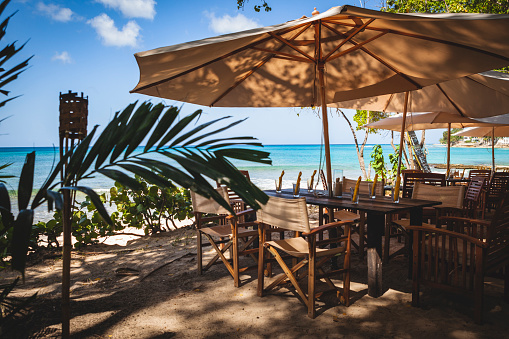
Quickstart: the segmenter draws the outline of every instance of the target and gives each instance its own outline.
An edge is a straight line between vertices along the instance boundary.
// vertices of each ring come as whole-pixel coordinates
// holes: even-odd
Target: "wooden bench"
[[[413,231],[413,269],[412,278],[413,282],[412,305],[418,307],[420,283],[435,288],[443,289],[450,292],[459,293],[474,300],[474,320],[481,324],[483,320],[483,300],[484,278],[487,274],[503,271],[504,279],[504,300],[509,303],[509,192],[506,192],[496,213],[491,221],[470,219],[457,217],[441,217],[442,228],[437,228],[421,226],[411,226],[407,228]]]

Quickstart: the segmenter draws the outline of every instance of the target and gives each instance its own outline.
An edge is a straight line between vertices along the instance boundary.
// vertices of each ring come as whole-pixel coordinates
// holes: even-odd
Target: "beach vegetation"
[[[257,12],[259,12],[263,9],[266,12],[270,12],[272,9],[265,0],[260,0],[261,4],[262,5],[254,5],[253,9]],[[249,0],[237,0],[237,7],[239,10],[244,8],[247,2],[249,2]]]
[[[370,165],[371,167],[374,171],[381,179],[385,179],[387,176],[387,170],[383,153],[382,146],[378,144],[374,146],[372,151],[370,155],[371,157]]]
[[[362,110],[357,110],[353,117],[353,119],[356,124],[355,128],[350,120],[346,115],[341,109],[337,108],[336,110],[337,114],[343,117],[347,122],[350,128],[352,135],[353,136],[360,168],[365,181],[369,179],[368,171],[367,173],[366,168],[364,154],[364,150],[368,140],[368,136],[371,134],[377,134],[381,130],[369,128],[367,129],[362,126],[366,125],[366,124],[378,121],[388,116],[388,114],[381,112]],[[357,135],[357,131],[359,131],[362,130],[365,132],[363,141],[360,144]]]
[[[395,148],[394,153],[392,153],[388,155],[391,168],[388,170],[387,175],[387,182],[390,184],[394,184],[396,181],[396,177],[398,172],[399,154],[399,146],[395,146]],[[403,162],[402,161],[400,169],[400,173],[407,168]]]
[[[462,131],[462,128],[452,128],[451,131],[451,135],[450,139],[451,141],[451,145],[453,145],[458,142],[463,140],[463,137],[461,136],[455,136],[452,134]],[[447,144],[448,142],[448,132],[447,130],[443,132],[443,136],[439,139],[439,142],[442,144]]]

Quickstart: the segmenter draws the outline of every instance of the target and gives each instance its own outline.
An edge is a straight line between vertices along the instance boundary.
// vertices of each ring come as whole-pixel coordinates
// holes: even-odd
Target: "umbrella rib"
[[[405,74],[401,72],[396,68],[371,51],[365,47],[361,47],[361,50],[368,54],[375,59],[403,78],[407,81],[417,87],[415,88],[417,89],[421,89],[422,87],[420,84],[415,81]],[[360,45],[360,43],[358,43],[353,40],[349,41],[356,46]]]
[[[392,34],[395,34],[409,37],[424,40],[440,43],[453,46],[471,50],[482,54],[489,55],[509,62],[509,58],[502,55],[484,50],[474,47],[437,38],[422,35],[418,34],[410,33],[387,29],[374,27],[367,27],[366,30],[385,32]],[[344,26],[355,27],[358,25],[345,23],[341,22],[336,24]]]
[[[349,41],[362,30],[364,29],[376,19],[371,19],[367,21],[362,25],[358,27],[349,35],[341,42],[330,52],[324,57],[323,61],[327,61],[327,59],[343,46],[343,45]],[[322,23],[322,25],[335,33],[339,33],[331,27],[325,23]]]
[[[241,83],[244,81],[273,57],[275,53],[273,52],[278,52],[288,44],[283,43],[276,51],[270,51],[271,54],[269,55],[257,65],[245,74],[242,78],[237,81],[229,88],[225,91],[209,105],[211,106],[215,105],[217,102],[223,98]],[[290,40],[296,39],[299,36],[311,25],[307,25],[305,27],[294,35]],[[250,48],[253,49],[253,47]]]
[[[394,94],[395,93],[391,93],[387,101],[383,110],[384,114],[385,113],[389,105],[393,98]]]
[[[146,89],[159,85],[190,73],[216,62],[236,54],[272,39],[272,37],[267,37],[265,38],[247,45],[228,53],[202,64],[165,79],[160,80],[144,86],[138,88],[129,92],[135,92],[139,92]],[[285,34],[296,30],[302,27],[304,27],[294,38],[298,36],[309,27],[312,23],[305,23],[280,32],[280,34]]]
[[[474,79],[469,76],[465,77],[465,78],[478,84],[491,90],[495,91],[495,92],[500,94],[506,97],[509,97],[509,95],[503,92],[499,91],[496,87],[492,87],[480,82],[475,79]]]
[[[271,32],[268,32],[269,35],[281,42],[292,49],[301,54],[313,62],[315,62],[314,58],[309,55],[303,51],[302,51],[293,45],[291,44],[285,39],[280,36],[275,34]]]
[[[342,52],[337,54],[328,61],[330,61],[348,53],[350,53],[356,50],[360,49],[371,56],[407,81],[412,84],[418,89],[422,88],[422,86],[403,73],[375,54],[367,49],[366,47],[363,47],[363,45],[376,39],[386,34],[388,32],[383,32],[376,36],[362,42],[358,43],[351,39],[349,42],[353,44],[353,47]],[[343,34],[332,27],[327,27],[334,32],[341,35]]]
[[[447,94],[441,86],[440,84],[436,84],[436,86],[441,92],[445,97],[453,106],[459,113],[460,115],[464,117],[466,116],[465,114],[456,104]]]
[[[275,55],[284,57],[284,59],[288,60],[310,63],[314,61],[312,61],[306,58],[297,56],[291,54],[269,49],[262,48],[256,47],[252,47],[251,49],[264,52],[270,53]]]

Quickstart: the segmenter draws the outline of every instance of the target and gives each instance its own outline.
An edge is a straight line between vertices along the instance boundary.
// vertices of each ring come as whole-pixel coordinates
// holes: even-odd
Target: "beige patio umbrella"
[[[451,128],[463,128],[479,126],[479,127],[483,126],[489,128],[494,125],[486,122],[482,122],[456,114],[443,112],[430,112],[426,113],[409,113],[405,120],[404,131],[411,131],[433,129],[448,129],[447,158],[447,164],[446,171],[449,172],[450,168],[450,138]],[[400,132],[402,131],[403,114],[399,114],[371,123],[364,125],[363,127],[368,128],[390,130]]]
[[[394,112],[447,112],[453,115],[440,114],[433,118],[433,123],[455,122],[462,123],[461,117],[480,118],[491,117],[509,112],[509,74],[492,71],[488,71],[479,74],[475,74],[422,88],[418,90],[402,93],[396,93],[340,102],[329,105],[335,107]],[[399,130],[401,133],[399,145],[403,144],[405,120],[406,114],[403,113]],[[398,174],[401,163],[402,145],[400,147]],[[499,122],[492,119],[483,119],[482,122]],[[450,157],[450,142],[448,142],[448,164]],[[450,138],[450,127],[443,125],[445,129],[449,128],[448,134]],[[479,126],[484,126],[481,122]]]
[[[456,136],[460,136],[481,137],[491,137],[492,143],[492,170],[495,171],[495,154],[494,150],[495,142],[495,137],[509,137],[509,125],[502,125],[504,126],[480,127],[471,127],[459,132],[452,135]]]
[[[327,111],[328,103],[417,89],[440,82],[499,67],[509,65],[509,16],[481,14],[424,14],[416,13],[400,14],[386,13],[349,6],[333,7],[323,13],[280,24],[156,49],[135,54],[140,70],[140,80],[133,92],[208,106],[229,107],[298,107],[321,106],[328,182],[332,183]]]

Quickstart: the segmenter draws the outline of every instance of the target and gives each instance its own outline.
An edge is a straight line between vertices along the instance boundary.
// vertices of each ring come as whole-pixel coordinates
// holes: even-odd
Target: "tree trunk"
[[[341,109],[337,109],[337,112],[340,112],[344,118],[347,122],[349,126],[353,136],[356,148],[357,155],[361,171],[362,171],[362,175],[366,181],[367,177],[367,173],[366,173],[364,157],[363,155],[364,147],[367,142],[368,133],[366,133],[364,140],[364,141],[361,147],[359,147],[359,145],[355,131],[351,123],[345,114]]]

